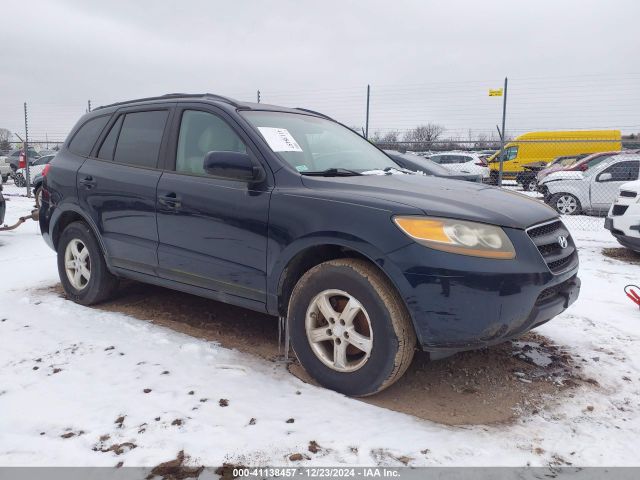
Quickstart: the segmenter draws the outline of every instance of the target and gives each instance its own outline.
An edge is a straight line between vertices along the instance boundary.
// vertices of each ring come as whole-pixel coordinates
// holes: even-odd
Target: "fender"
[[[327,246],[347,248],[361,255],[379,267],[379,268],[397,289],[402,282],[406,282],[406,278],[398,267],[390,261],[384,252],[362,238],[340,232],[328,232],[324,231],[307,235],[298,239],[284,248],[273,263],[273,267],[267,276],[267,312],[278,314],[278,300],[280,289],[286,277],[286,271],[292,260],[300,253],[310,248]],[[274,252],[269,252],[270,256]]]
[[[568,180],[566,181],[553,181],[544,183],[551,195],[559,193],[568,193],[574,195],[580,202],[583,209],[587,208],[591,205],[588,197],[590,188],[585,185],[586,180]]]
[[[109,255],[103,240],[95,223],[81,208],[79,205],[71,202],[65,202],[58,205],[54,208],[50,218],[50,238],[52,247],[55,248],[57,240],[60,234],[58,225],[60,220],[65,213],[72,212],[80,216],[89,227],[99,244],[108,267],[111,271],[112,268]]]

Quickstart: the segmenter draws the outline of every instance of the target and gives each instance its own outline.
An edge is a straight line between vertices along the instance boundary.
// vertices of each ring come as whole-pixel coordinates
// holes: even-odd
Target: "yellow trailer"
[[[566,156],[609,151],[621,151],[621,132],[617,130],[577,130],[575,131],[543,131],[526,133],[507,143],[501,155],[503,159],[503,172],[504,178],[514,178],[517,173],[523,170],[523,166],[532,163],[545,164],[560,156]],[[497,152],[487,160],[490,166],[492,177],[497,176],[500,164],[500,152]]]

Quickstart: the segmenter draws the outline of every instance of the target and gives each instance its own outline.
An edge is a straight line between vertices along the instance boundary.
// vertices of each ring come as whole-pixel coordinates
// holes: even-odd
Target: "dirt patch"
[[[640,254],[635,252],[632,250],[622,247],[616,247],[612,248],[602,248],[602,254],[607,257],[635,264],[640,264]]]
[[[395,384],[374,396],[363,398],[364,402],[445,424],[453,425],[502,423],[511,421],[524,413],[536,413],[545,408],[550,399],[565,389],[577,385],[577,374],[569,356],[558,347],[549,343],[544,337],[529,333],[516,342],[508,342],[482,350],[460,353],[446,359],[430,361],[427,353],[417,351],[411,365],[403,377]],[[315,383],[298,364],[293,364],[289,369],[306,382]]]
[[[597,386],[580,375],[580,363],[592,360],[572,357],[561,347],[534,333],[529,333],[518,340],[477,351],[459,353],[447,359],[430,361],[427,353],[417,351],[409,370],[396,384],[376,395],[360,399],[364,402],[437,422],[451,425],[503,423],[512,421],[520,415],[539,412],[564,390],[579,385]],[[96,307],[103,310],[124,313],[195,337],[217,342],[228,348],[232,348],[270,360],[278,358],[278,325],[277,318],[199,297],[158,287],[132,282],[123,282],[115,298]],[[289,366],[290,372],[308,383],[314,383],[298,363],[294,362]],[[60,285],[47,289],[63,295]]]
[[[160,464],[153,468],[150,473],[146,478],[148,480],[158,477],[162,478],[164,480],[182,480],[188,478],[198,478],[204,469],[204,466],[195,467],[191,467],[184,464],[190,458],[184,454],[184,450],[177,453],[177,458]]]

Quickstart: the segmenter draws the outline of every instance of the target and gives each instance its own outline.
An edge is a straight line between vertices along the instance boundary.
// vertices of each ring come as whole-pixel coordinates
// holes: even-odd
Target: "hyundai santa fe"
[[[569,233],[553,209],[519,194],[479,184],[410,174],[361,136],[328,117],[312,111],[241,102],[214,95],[172,94],[104,106],[84,115],[70,133],[61,151],[45,169],[39,223],[44,240],[56,251],[60,280],[69,299],[88,306],[110,298],[120,277],[155,284],[286,318],[293,349],[301,365],[322,385],[352,396],[375,394],[402,377],[418,347],[435,359],[512,339],[558,315],[577,299],[579,288],[577,250]]]

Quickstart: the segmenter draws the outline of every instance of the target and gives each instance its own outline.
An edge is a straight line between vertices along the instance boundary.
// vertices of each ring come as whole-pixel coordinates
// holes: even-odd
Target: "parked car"
[[[318,112],[242,102],[218,96],[175,94],[103,106],[83,115],[45,172],[39,219],[43,239],[56,251],[59,276],[68,298],[87,306],[110,298],[120,277],[148,282],[287,318],[291,344],[302,366],[320,384],[349,395],[369,395],[388,387],[405,372],[417,346],[437,358],[506,341],[550,320],[572,304],[579,294],[578,257],[574,242],[555,212],[540,202],[494,187],[415,174],[365,175],[365,171],[401,168],[397,163],[353,131]]]
[[[454,173],[429,159],[417,155],[390,150],[384,150],[398,165],[407,170],[414,172],[419,172],[427,175],[446,178],[454,180],[461,180],[475,182],[482,182],[482,176],[477,174]]]
[[[538,176],[540,172],[547,171],[549,172],[564,169],[563,166],[569,167],[568,166],[589,155],[585,154],[580,154],[582,155],[568,156],[562,156],[555,159],[551,162],[547,164],[543,162],[534,162],[523,166],[523,170],[516,175],[516,182],[522,186],[523,190],[532,191],[537,191]]]
[[[625,150],[621,151],[601,152],[581,157],[578,161],[567,166],[551,171],[547,171],[543,170],[538,173],[537,178],[537,182],[541,181],[545,176],[556,171],[562,170],[571,171],[585,171],[603,161],[620,154],[640,153],[640,150]]]
[[[2,192],[3,188],[1,184],[0,185],[0,226],[4,225],[5,216],[6,212],[6,202],[5,200]]]
[[[57,154],[58,150],[49,149],[39,150],[39,155],[42,156],[54,155]]]
[[[8,157],[10,167],[14,172],[20,168],[25,168],[24,159],[24,149],[19,149],[11,152]],[[38,152],[32,148],[28,148],[28,154],[29,164],[32,165],[40,156]]]
[[[606,213],[616,197],[619,187],[624,183],[638,179],[640,163],[639,155],[621,154],[612,157],[585,171],[558,171],[550,174],[541,181],[539,189],[544,196],[545,202],[562,214],[573,215],[581,213]]]
[[[486,163],[482,160],[474,153],[450,152],[444,152],[442,153],[435,154],[429,157],[430,160],[444,167],[452,172],[470,174],[480,175],[484,178],[489,178],[489,168]]]
[[[605,221],[605,228],[611,231],[612,234],[620,244],[640,254],[640,181],[633,181],[623,184],[620,188],[617,198],[611,206]]]
[[[537,162],[545,164],[560,156],[571,156],[612,150],[621,151],[621,134],[619,130],[578,130],[576,131],[550,131],[530,132],[519,136],[514,140],[506,144],[502,152],[498,152],[487,160],[491,167],[491,180],[497,180],[501,157],[503,160],[503,178],[514,179],[518,172],[522,171],[525,165]]]
[[[45,167],[55,156],[55,154],[40,157],[32,163],[29,168],[30,182],[32,187],[34,185],[33,180],[42,172]],[[26,168],[20,168],[16,170],[13,176],[16,187],[24,187],[27,185],[26,176]]]
[[[2,181],[2,182],[6,182],[12,172],[11,165],[10,165],[8,157],[4,156],[6,157],[0,157],[0,177]]]

